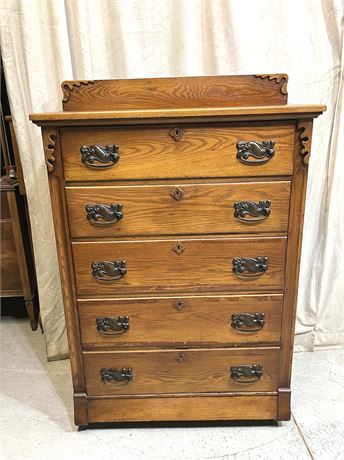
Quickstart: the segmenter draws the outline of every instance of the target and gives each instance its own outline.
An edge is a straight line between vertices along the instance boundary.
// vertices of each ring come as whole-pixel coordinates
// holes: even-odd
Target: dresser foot
[[[277,420],[280,421],[286,421],[290,420],[291,416],[291,408],[290,406],[291,392],[289,388],[279,388],[278,391],[278,416]]]
[[[76,393],[78,394],[74,394],[74,419],[75,425],[79,426],[80,427],[86,427],[88,424],[88,415],[87,404],[88,404],[85,393]]]

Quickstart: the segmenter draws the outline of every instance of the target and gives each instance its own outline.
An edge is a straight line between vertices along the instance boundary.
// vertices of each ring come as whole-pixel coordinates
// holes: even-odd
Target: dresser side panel
[[[283,409],[279,408],[279,412],[283,412],[282,420],[290,419],[290,407],[288,408],[290,397],[290,386],[296,314],[300,264],[303,226],[306,192],[307,182],[308,164],[310,152],[313,120],[308,120],[300,120],[296,123],[295,138],[294,173],[292,181],[292,186],[289,219],[288,239],[286,261],[285,293],[282,316],[282,330],[280,364],[279,379],[279,390],[281,394],[279,398],[279,406],[283,403]]]
[[[64,180],[59,136],[59,132],[57,128],[43,128],[42,131],[44,151],[48,172],[49,184],[56,243],[65,316],[73,383],[75,393],[84,393],[85,389],[83,362],[81,351],[81,343],[76,299],[72,257],[69,234],[69,229],[67,215],[67,208],[64,189]]]

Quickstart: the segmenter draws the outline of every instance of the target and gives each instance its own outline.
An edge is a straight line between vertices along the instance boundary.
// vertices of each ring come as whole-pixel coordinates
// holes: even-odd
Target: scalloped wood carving
[[[53,172],[54,168],[54,164],[56,160],[55,155],[55,149],[58,138],[58,130],[53,128],[52,128],[45,130],[43,134],[44,149],[45,159],[46,163],[48,172],[49,173]]]
[[[298,140],[300,149],[300,153],[302,160],[305,165],[308,165],[310,156],[311,139],[312,133],[312,121],[306,120],[299,120],[297,126]]]
[[[63,91],[63,98],[62,102],[64,103],[68,102],[71,94],[75,89],[79,89],[80,87],[89,85],[94,83],[94,80],[74,80],[70,81],[66,81],[62,82],[61,86]]]
[[[276,84],[280,84],[282,82],[281,86],[280,87],[280,91],[283,95],[287,95],[288,94],[287,90],[288,76],[287,74],[256,74],[255,77],[259,78],[264,79],[268,78],[271,82],[272,81],[274,80]]]

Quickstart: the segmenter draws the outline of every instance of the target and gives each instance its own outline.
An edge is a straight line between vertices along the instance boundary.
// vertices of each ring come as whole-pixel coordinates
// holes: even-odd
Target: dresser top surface
[[[281,120],[305,118],[314,118],[318,116],[326,110],[326,105],[280,105],[278,106],[231,107],[209,107],[174,109],[132,110],[100,111],[87,111],[38,113],[30,115],[30,119],[37,125],[78,125],[131,124],[150,123],[157,122],[161,123],[178,120],[179,122],[220,121],[247,121],[270,120]]]

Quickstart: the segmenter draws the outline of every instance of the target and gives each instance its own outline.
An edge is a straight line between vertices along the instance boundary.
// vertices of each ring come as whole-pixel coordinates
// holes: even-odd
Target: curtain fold
[[[343,134],[343,5],[341,0],[262,0],[258,2],[251,0],[232,1],[223,0],[5,0],[1,4],[1,46],[7,85],[28,195],[42,316],[47,346],[48,359],[58,359],[67,355],[63,310],[45,165],[39,130],[28,121],[28,113],[61,110],[61,81],[68,79],[93,79],[226,74],[289,73],[289,103],[325,103],[328,111],[316,121],[310,162],[296,333],[296,348],[311,350],[317,347],[344,345],[343,260],[344,195]]]

